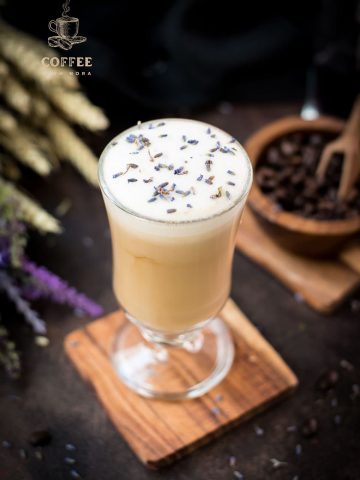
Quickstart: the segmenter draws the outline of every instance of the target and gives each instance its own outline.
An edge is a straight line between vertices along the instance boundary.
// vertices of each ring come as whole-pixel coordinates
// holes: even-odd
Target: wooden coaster
[[[251,210],[247,207],[237,238],[237,245],[240,250],[271,273],[293,292],[300,294],[309,305],[321,313],[329,313],[347,297],[360,283],[360,249],[359,244],[353,244],[351,248],[347,248],[338,259],[328,260],[313,259],[294,254],[281,247],[270,238],[258,224]]]
[[[247,419],[294,389],[298,383],[297,378],[277,353],[255,328],[238,308],[233,301],[229,300],[220,315],[232,329],[236,350],[235,360],[232,369],[224,381],[209,393],[198,399],[173,402],[144,399],[131,391],[118,378],[110,362],[109,353],[115,333],[125,320],[123,312],[118,311],[90,324],[83,329],[72,332],[65,339],[65,350],[82,377],[94,388],[98,397],[113,423],[142,462],[149,467],[156,468],[169,463],[207,442],[227,429]]]

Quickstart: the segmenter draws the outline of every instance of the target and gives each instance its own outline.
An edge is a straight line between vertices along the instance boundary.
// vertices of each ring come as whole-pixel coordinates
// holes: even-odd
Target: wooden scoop
[[[360,174],[360,94],[356,99],[350,116],[341,135],[336,139],[328,144],[323,151],[320,160],[317,170],[317,174],[319,178],[323,179],[333,154],[340,153],[344,154],[341,176],[338,193],[338,197],[343,200],[346,199]]]

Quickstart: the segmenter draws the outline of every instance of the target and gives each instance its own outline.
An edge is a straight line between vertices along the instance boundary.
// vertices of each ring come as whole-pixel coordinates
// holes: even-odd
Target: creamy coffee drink
[[[140,124],[118,135],[105,149],[100,160],[99,175],[111,229],[114,267],[113,278],[114,290],[119,302],[130,315],[141,324],[154,330],[172,333],[179,333],[211,318],[219,312],[229,295],[235,238],[241,215],[252,180],[252,172],[249,159],[240,144],[228,134],[219,129],[197,121],[180,119],[166,119]]]

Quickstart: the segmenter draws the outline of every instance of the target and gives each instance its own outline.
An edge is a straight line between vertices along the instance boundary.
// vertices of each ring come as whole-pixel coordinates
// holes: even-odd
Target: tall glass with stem
[[[105,149],[100,159],[99,178],[111,230],[113,257],[113,286],[115,294],[129,321],[121,329],[114,340],[112,355],[114,367],[124,383],[143,396],[172,400],[197,397],[208,391],[223,379],[232,365],[234,349],[230,332],[218,315],[228,298],[231,284],[231,271],[236,235],[252,180],[252,168],[246,153],[237,141],[221,130],[198,121],[179,119],[165,119],[141,124],[118,135]]]

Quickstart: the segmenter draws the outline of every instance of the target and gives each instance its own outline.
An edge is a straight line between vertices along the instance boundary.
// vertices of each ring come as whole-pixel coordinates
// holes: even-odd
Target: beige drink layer
[[[127,228],[126,224],[120,221],[116,212],[111,213],[116,207],[107,200],[113,247],[113,280],[114,290],[118,300],[131,315],[149,327],[171,333],[182,331],[210,318],[219,312],[229,295],[231,276],[231,267],[236,233],[239,221],[241,208],[237,208],[237,213],[231,212],[231,217],[217,225],[206,225],[202,231],[184,226],[189,232],[176,232],[177,227],[184,231],[184,227],[173,225],[174,235],[148,234],[133,228]]]
[[[153,219],[151,219],[151,209],[156,205],[148,205],[149,192],[142,197],[144,188],[151,192],[147,183],[142,182],[141,171],[147,170],[144,179],[149,179],[149,167],[153,172],[155,193],[157,184],[155,164],[151,164],[151,155],[137,160],[138,193],[131,202],[132,184],[122,177],[122,183],[111,182],[118,179],[114,174],[115,157],[108,163],[105,149],[100,168],[100,177],[111,229],[114,267],[113,276],[114,291],[120,304],[138,321],[148,327],[170,333],[181,332],[213,317],[220,311],[229,294],[231,278],[231,267],[236,233],[251,180],[251,168],[246,155],[236,141],[237,154],[232,156],[232,174],[226,174],[230,164],[223,162],[225,171],[221,172],[220,164],[216,165],[218,182],[215,191],[219,192],[219,185],[231,184],[231,196],[222,198],[214,197],[214,185],[202,182],[200,190],[196,179],[209,173],[205,158],[193,148],[185,164],[188,177],[175,175],[173,171],[166,172],[167,178],[162,171],[160,181],[176,182],[173,195],[178,187],[182,193],[188,188],[191,192],[185,200],[181,194],[173,200],[158,197]],[[209,131],[210,127],[202,123],[182,120],[189,129],[189,123],[194,126],[193,131]],[[181,120],[173,121],[169,130],[172,135],[177,131],[180,139],[183,126]],[[232,137],[216,129],[216,142],[220,137],[222,146],[225,139],[233,145]],[[176,155],[163,146],[162,152],[168,164]],[[125,132],[124,136],[116,137],[116,145],[130,134]],[[101,168],[107,172],[107,178],[102,177]],[[124,165],[135,160],[123,159]],[[173,141],[170,147],[175,150],[177,146]],[[190,212],[189,221],[185,221],[188,210]],[[218,160],[212,155],[211,159],[214,163]],[[120,165],[117,170],[127,171]],[[199,213],[195,210],[199,204]],[[129,204],[123,205],[125,199]],[[107,186],[111,183],[111,191]]]

